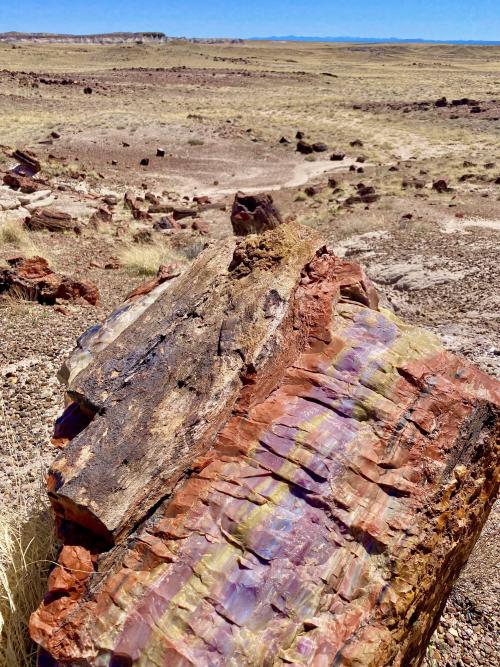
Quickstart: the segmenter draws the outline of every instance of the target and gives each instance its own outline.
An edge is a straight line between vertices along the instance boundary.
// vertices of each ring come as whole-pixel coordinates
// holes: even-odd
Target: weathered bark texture
[[[224,242],[205,250],[188,273],[160,286],[146,309],[110,343],[89,352],[85,365],[74,364],[67,394],[75,401],[59,424],[59,437],[79,431],[53,465],[49,477],[50,495],[66,545],[49,582],[49,593],[30,621],[31,636],[42,646],[42,665],[246,667],[400,666],[418,665],[452,584],[466,560],[490,508],[498,483],[494,468],[498,458],[498,384],[460,358],[445,352],[433,335],[404,324],[389,311],[378,310],[376,293],[358,265],[339,260],[307,229],[287,223],[259,237]]]

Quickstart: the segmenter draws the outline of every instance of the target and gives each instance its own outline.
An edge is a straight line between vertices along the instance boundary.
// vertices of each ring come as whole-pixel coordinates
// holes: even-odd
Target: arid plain
[[[283,215],[320,230],[338,254],[359,261],[396,314],[436,332],[446,347],[466,356],[491,375],[500,377],[499,266],[500,202],[500,47],[245,42],[216,44],[175,42],[166,44],[0,44],[0,170],[5,173],[15,165],[14,150],[31,151],[41,166],[42,198],[0,185],[0,263],[17,256],[45,258],[54,271],[96,284],[101,295],[97,306],[79,300],[40,304],[12,291],[0,300],[1,480],[6,532],[14,522],[20,529],[23,562],[16,542],[0,556],[0,602],[4,622],[0,666],[28,665],[32,650],[23,623],[41,595],[52,547],[46,539],[48,515],[43,488],[44,473],[56,451],[50,440],[53,422],[64,406],[55,373],[83,330],[108,315],[136,285],[155,274],[160,264],[173,264],[182,272],[207,244],[231,234],[230,211],[235,192],[270,192]],[[500,511],[497,504],[453,593],[427,653],[427,666],[498,665],[499,528]],[[28,229],[23,221],[35,210],[46,207],[69,214],[79,233]],[[160,223],[166,211],[179,221],[170,229]]]

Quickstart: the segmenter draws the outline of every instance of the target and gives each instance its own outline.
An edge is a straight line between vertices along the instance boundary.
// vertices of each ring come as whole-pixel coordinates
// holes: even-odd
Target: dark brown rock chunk
[[[238,236],[245,236],[249,234],[258,234],[270,229],[274,229],[283,223],[281,215],[275,206],[271,195],[264,193],[247,195],[242,192],[237,192],[232,206],[231,219],[234,234]]]
[[[100,223],[106,223],[108,224],[112,222],[112,214],[110,210],[106,206],[102,205],[91,215],[89,222],[94,225],[98,225]]]
[[[207,222],[202,220],[196,220],[192,223],[191,230],[196,231],[200,234],[204,236],[209,235],[210,231],[210,230],[209,226]]]
[[[72,231],[78,234],[81,234],[81,227],[68,213],[60,211],[56,209],[46,208],[37,208],[25,221],[25,226],[32,231],[46,230],[52,232],[59,232]]]
[[[138,199],[127,192],[124,196],[124,203],[127,208],[131,211],[132,215],[135,220],[150,220],[151,216],[148,212],[143,210],[140,205]]]
[[[305,154],[310,154],[314,152],[312,145],[307,142],[303,140],[299,140],[297,144],[296,150],[300,153]]]
[[[447,180],[443,178],[435,180],[432,185],[432,189],[439,193],[445,193],[450,191],[450,188],[448,186]]]
[[[20,163],[14,171],[20,175],[30,177],[37,173],[41,170],[41,165],[35,154],[30,151],[22,151],[18,149],[11,155]]]
[[[46,185],[29,177],[10,172],[3,175],[3,180],[4,184],[15,190],[18,190],[26,194],[30,194],[47,187]]]
[[[172,216],[176,221],[191,217],[196,217],[198,214],[198,209],[193,208],[172,207]]]

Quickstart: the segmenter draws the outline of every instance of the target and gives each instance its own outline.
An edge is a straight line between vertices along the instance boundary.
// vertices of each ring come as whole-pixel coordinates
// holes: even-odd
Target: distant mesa
[[[248,41],[327,42],[375,44],[389,43],[400,44],[444,44],[467,45],[500,45],[500,41],[486,40],[431,40],[419,38],[415,38],[340,36],[299,36],[295,35],[240,38],[207,38],[176,36],[169,36],[162,32],[151,31],[141,32],[118,32],[97,34],[79,35],[52,33],[30,33],[12,31],[0,33],[0,42],[18,43],[22,42],[31,43],[78,43],[99,44],[142,43],[160,43],[173,42],[219,44],[229,43],[238,44]],[[329,73],[323,73],[330,76],[336,76]]]
[[[46,33],[28,33],[11,31],[9,32],[0,33],[0,42],[21,43],[75,43],[98,44],[143,43],[189,42],[192,43],[243,43],[242,39],[222,38],[192,38],[168,36],[164,33],[151,31],[145,32],[119,32],[96,34],[81,35]]]

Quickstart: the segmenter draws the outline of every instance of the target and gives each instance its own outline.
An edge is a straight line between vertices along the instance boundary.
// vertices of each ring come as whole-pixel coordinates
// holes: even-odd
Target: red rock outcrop
[[[49,584],[49,593],[29,623],[32,636],[42,647],[41,663],[53,665],[144,665],[241,667],[404,666],[418,665],[453,582],[469,554],[497,490],[499,385],[462,359],[444,351],[434,336],[404,323],[378,305],[376,292],[358,265],[339,260],[310,230],[290,223],[256,236],[221,242],[200,255],[190,271],[170,283],[128,328],[69,374],[68,396],[73,402],[59,423],[60,433],[74,435],[49,472],[49,492],[65,547]]]
[[[8,260],[10,268],[0,269],[0,293],[9,292],[27,300],[36,301],[46,304],[53,304],[58,300],[66,300],[73,301],[81,299],[95,306],[100,298],[97,286],[90,281],[74,280],[66,276],[55,273],[49,266],[46,260],[40,256],[27,259],[19,256]]]

